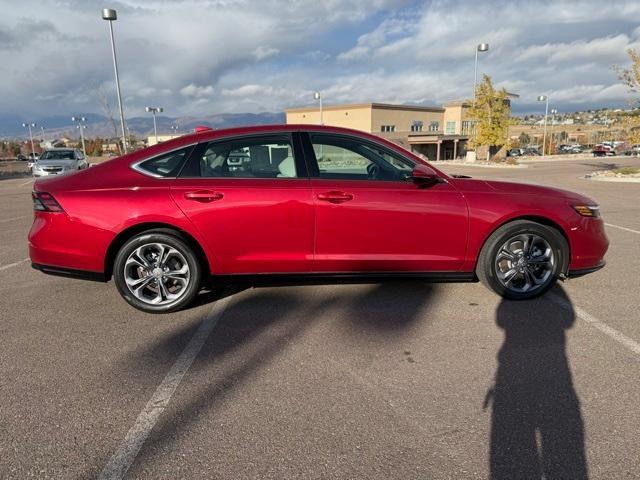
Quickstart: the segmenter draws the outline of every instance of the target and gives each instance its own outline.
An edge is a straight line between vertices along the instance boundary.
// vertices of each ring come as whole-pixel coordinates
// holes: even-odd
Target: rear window
[[[190,146],[185,148],[157,156],[137,164],[136,169],[154,176],[165,177],[176,177],[180,171],[193,147]]]

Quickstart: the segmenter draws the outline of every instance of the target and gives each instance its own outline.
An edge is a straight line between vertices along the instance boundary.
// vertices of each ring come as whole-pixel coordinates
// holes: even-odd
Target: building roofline
[[[393,110],[406,110],[432,112],[444,112],[444,107],[409,105],[391,104],[372,102],[367,103],[350,104],[323,106],[323,111],[367,108]],[[293,113],[314,112],[318,111],[318,106],[310,106],[308,107],[298,107],[285,109],[285,113]]]

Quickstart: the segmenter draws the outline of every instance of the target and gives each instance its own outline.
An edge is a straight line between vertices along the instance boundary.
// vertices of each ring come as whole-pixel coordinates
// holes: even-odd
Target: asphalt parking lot
[[[449,172],[546,184],[583,192],[599,201],[611,243],[605,270],[564,283],[545,296],[530,302],[504,302],[479,284],[440,284],[404,283],[231,289],[203,296],[194,308],[171,315],[151,316],[132,309],[120,299],[113,284],[92,283],[44,275],[29,268],[26,237],[32,219],[29,178],[0,179],[0,355],[0,478],[120,478],[124,471],[127,478],[370,478],[472,479],[479,478],[640,478],[640,184],[587,181],[579,177],[614,161],[620,165],[640,165],[639,159],[592,160],[528,164],[528,168],[492,169],[447,166]]]

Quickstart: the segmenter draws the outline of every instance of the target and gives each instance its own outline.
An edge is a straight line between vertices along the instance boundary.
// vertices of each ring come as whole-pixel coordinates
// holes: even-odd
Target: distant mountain
[[[256,114],[252,113],[227,113],[204,116],[171,117],[163,116],[157,116],[157,122],[158,134],[169,134],[173,132],[172,126],[177,125],[180,133],[192,132],[195,126],[204,125],[215,129],[255,125],[283,124],[287,121],[284,112],[276,113],[266,112]],[[78,130],[71,120],[71,116],[56,115],[33,120],[38,126],[33,130],[34,138],[40,139],[41,133],[40,126],[45,127],[45,137],[50,138],[58,138],[63,136],[78,137]],[[117,131],[114,135],[113,125],[103,116],[95,114],[79,114],[87,118],[85,134],[88,137],[112,137],[120,134],[119,119],[115,118]],[[0,138],[28,137],[28,131],[21,125],[25,120],[16,115],[0,115]],[[149,116],[127,118],[126,125],[131,135],[145,137],[153,133],[153,118]]]

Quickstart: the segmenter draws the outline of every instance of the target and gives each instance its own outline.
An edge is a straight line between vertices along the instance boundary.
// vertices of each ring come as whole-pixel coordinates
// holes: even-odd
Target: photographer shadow
[[[566,353],[566,332],[575,323],[575,314],[570,301],[560,287],[552,292],[538,299],[518,302],[502,300],[497,310],[497,325],[505,331],[504,342],[498,354],[498,367],[493,388],[488,392],[484,407],[492,404],[492,415],[490,457],[490,479],[588,479],[584,441],[584,428],[578,397],[573,386],[572,377]]]

